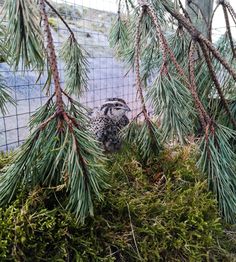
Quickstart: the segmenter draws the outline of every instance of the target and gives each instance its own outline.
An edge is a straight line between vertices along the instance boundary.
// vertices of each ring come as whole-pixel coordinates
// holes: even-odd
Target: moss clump
[[[104,194],[104,202],[95,204],[95,218],[88,218],[85,225],[78,225],[72,215],[68,214],[62,207],[67,192],[39,188],[29,194],[21,193],[15,201],[9,206],[0,210],[0,260],[25,261],[151,261],[214,261],[232,261],[236,240],[224,233],[222,224],[218,216],[216,203],[213,196],[208,192],[205,180],[195,167],[195,159],[193,151],[189,148],[166,150],[157,158],[151,159],[144,164],[139,161],[135,151],[128,149],[113,156],[108,165],[110,172],[109,182],[111,186]]]

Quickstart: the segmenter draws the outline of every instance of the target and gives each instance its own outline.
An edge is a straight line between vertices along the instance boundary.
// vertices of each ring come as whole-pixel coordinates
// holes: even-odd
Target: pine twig
[[[149,122],[149,118],[148,116],[146,107],[143,93],[142,88],[142,83],[140,75],[140,51],[141,45],[140,47],[141,37],[141,23],[146,9],[142,8],[138,20],[136,32],[135,45],[135,62],[136,84],[137,90],[139,94],[142,106],[142,110],[146,121]]]
[[[217,78],[217,76],[214,70],[212,63],[205,45],[201,42],[199,43],[203,53],[205,60],[207,64],[210,75],[213,81],[218,93],[220,97],[224,108],[226,112],[229,116],[232,123],[235,129],[236,129],[236,122],[233,115],[229,108],[229,107],[225,98],[222,90],[220,86],[220,84]]]
[[[191,19],[188,13],[185,8],[184,8],[182,3],[181,0],[178,0],[180,7],[184,14],[187,19],[191,22]]]
[[[42,18],[44,28],[44,32],[46,36],[47,46],[47,53],[49,61],[50,66],[52,70],[52,73],[55,85],[56,103],[58,112],[63,112],[64,110],[61,87],[57,63],[57,59],[55,49],[51,32],[49,25],[48,17],[46,11],[46,9],[45,0],[40,0],[40,11]]]
[[[208,25],[207,20],[205,16],[202,11],[202,10],[199,6],[199,5],[194,2],[190,0],[189,2],[188,0],[188,4],[191,9],[190,4],[191,6],[191,4],[195,6],[197,9],[198,7],[198,9],[200,12],[207,27]],[[193,11],[193,8],[192,9]]]
[[[56,117],[57,117],[58,113],[56,112],[52,115],[41,124],[40,123],[39,130],[43,130],[48,124],[50,122]]]
[[[233,21],[236,26],[236,12],[235,14],[234,10],[230,9],[227,5],[227,8],[229,12],[229,14],[230,14]]]
[[[227,8],[224,3],[220,4],[222,5],[224,15],[226,26],[226,28],[228,33],[231,49],[233,54],[233,58],[236,58],[236,54],[235,50],[234,45],[232,34],[230,26],[229,18],[228,15]]]
[[[156,28],[157,32],[157,34],[161,36],[163,48],[164,48],[165,52],[169,52],[170,58],[174,64],[178,73],[182,76],[187,85],[189,90],[190,90],[195,102],[195,106],[199,114],[199,116],[201,123],[204,129],[206,127],[206,123],[211,122],[209,116],[199,98],[197,94],[193,89],[191,84],[190,84],[186,75],[183,69],[179,63],[177,61],[173,52],[169,46],[167,41],[164,36],[159,25],[158,24],[156,17],[155,12],[152,6],[147,2],[145,2],[148,14],[150,15]]]
[[[195,60],[194,56],[195,52],[195,41],[194,39],[190,45],[189,58],[189,66],[190,90],[195,102],[196,107],[198,111],[200,120],[203,128],[204,128],[205,132],[207,131],[207,127],[210,122],[209,116],[206,117],[202,111],[201,108],[201,102],[198,96],[197,92],[197,88],[195,78],[195,72],[194,68]]]
[[[46,0],[44,0],[45,2],[53,11],[61,20],[67,28],[71,35],[73,40],[75,40],[75,38],[74,33],[68,24],[60,14],[53,6],[53,5]]]
[[[164,6],[167,11],[168,12],[174,17],[178,20],[178,22],[182,24],[187,30],[190,34],[197,42],[201,41],[205,42],[204,43],[211,52],[213,55],[225,68],[234,79],[236,82],[236,72],[227,61],[223,58],[219,52],[207,38],[205,37],[182,15],[169,8],[169,6],[164,3],[163,4]]]
[[[147,12],[153,21],[153,22],[155,26],[156,30],[160,43],[162,51],[163,61],[160,71],[162,73],[167,74],[167,54],[168,56],[167,52],[166,43],[164,35],[161,29],[161,27],[158,22],[157,17],[156,17],[154,9],[149,5],[147,5]]]
[[[200,33],[198,42],[203,41],[204,43],[208,48],[216,59],[220,62],[233,78],[236,82],[236,72],[227,61],[223,58],[218,50],[214,47],[210,41],[206,39],[203,35],[202,36]]]
[[[229,11],[233,20],[234,20],[235,25],[236,23],[236,13],[233,8],[229,2],[226,2],[224,3],[227,8]]]

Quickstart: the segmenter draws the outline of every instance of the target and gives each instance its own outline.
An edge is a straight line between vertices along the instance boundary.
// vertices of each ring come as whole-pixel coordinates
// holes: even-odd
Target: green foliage
[[[113,24],[111,28],[111,31],[109,37],[109,42],[111,47],[114,48],[117,53],[119,53],[119,49],[121,51],[128,47],[128,32],[127,28],[126,21],[124,20],[120,17],[118,17]],[[118,51],[117,49],[118,47]]]
[[[223,91],[226,96],[226,98],[231,98],[231,94],[235,95],[235,82],[232,77],[218,61],[214,60],[214,67],[219,78]],[[218,50],[222,55],[231,65],[235,70],[236,68],[236,59],[232,57],[232,53],[228,50],[230,50],[230,45],[228,33],[226,32],[225,34],[220,37],[216,43],[216,46]]]
[[[76,223],[76,219],[57,204],[64,205],[66,190],[56,191],[49,189],[38,188],[28,195],[22,192],[10,207],[0,209],[0,256],[1,260],[26,261],[90,261],[209,261],[232,261],[235,243],[233,239],[234,233],[230,227],[226,230],[231,233],[230,237],[224,234],[222,225],[218,216],[216,203],[212,195],[208,192],[206,183],[195,167],[195,152],[190,148],[165,150],[158,158],[151,158],[148,164],[137,161],[136,152],[131,146],[111,158],[107,168],[110,170],[109,182],[111,186],[104,194],[104,200],[102,204],[96,202],[95,217],[87,220],[83,226]]]
[[[15,101],[11,96],[9,90],[7,88],[5,81],[0,74],[0,111],[2,114],[6,114],[7,110],[7,105],[6,107],[7,102],[11,103],[11,104],[15,105]]]
[[[12,154],[11,152],[9,153],[5,153],[1,151],[0,154],[0,173],[1,171],[1,170],[7,166],[10,162],[12,158]]]
[[[121,132],[121,135],[124,140],[125,141],[130,144],[134,143],[137,147],[137,151],[144,161],[151,157],[152,156],[158,155],[162,148],[161,139],[161,135],[158,128],[156,124],[150,120],[139,123],[138,124],[137,119],[135,119],[128,124]]]
[[[6,83],[1,74],[0,75],[0,112],[1,114],[5,114],[7,111],[6,103],[8,102],[12,104],[15,104],[15,102],[13,98],[12,98],[8,89]],[[4,25],[2,24],[0,24],[0,63],[7,62],[8,52],[5,39],[6,35],[6,29]]]
[[[54,82],[54,92],[46,104],[37,111],[30,123],[31,133],[24,143],[15,153],[10,165],[0,178],[0,206],[5,205],[12,201],[20,188],[25,191],[32,190],[39,186],[50,187],[57,189],[65,189],[67,193],[65,204],[66,209],[74,213],[78,221],[82,223],[88,215],[93,216],[93,198],[102,199],[101,191],[106,185],[104,178],[107,174],[104,165],[105,158],[99,144],[87,129],[89,124],[85,109],[82,105],[71,98],[70,94],[80,95],[86,86],[88,69],[86,59],[81,48],[77,42],[71,29],[65,24],[71,35],[62,48],[61,55],[65,63],[66,83],[65,92],[61,86],[52,34],[50,29],[46,7],[47,5],[61,18],[60,14],[46,1],[16,0],[6,1],[3,9],[7,23],[7,43],[9,50],[12,54],[10,63],[17,70],[20,62],[23,69],[33,68],[41,74],[48,61],[48,77],[45,86],[49,87],[52,78]],[[9,98],[3,91],[0,95],[0,106]],[[43,38],[45,37],[48,48],[44,48]],[[43,32],[40,27],[40,19],[43,23]]]
[[[172,74],[163,75],[159,74],[155,80],[153,84],[149,89],[148,96],[152,104],[155,111],[155,115],[161,118],[161,129],[164,140],[170,139],[174,140],[175,138],[183,144],[187,136],[193,133],[192,119],[189,115],[193,116],[195,114],[192,101],[191,95],[189,90],[185,86],[179,79],[179,76]]]
[[[2,24],[0,24],[0,63],[6,62],[7,61],[8,53],[8,52],[5,39],[6,37],[6,29],[4,25]]]
[[[20,187],[25,190],[31,190],[39,185],[47,187],[66,188],[68,194],[66,206],[69,211],[74,212],[79,221],[83,223],[86,216],[93,215],[93,198],[96,197],[101,200],[101,189],[105,187],[104,178],[107,174],[104,168],[104,158],[98,143],[86,129],[88,126],[88,119],[80,104],[74,101],[65,106],[65,113],[68,119],[71,115],[71,121],[81,120],[79,123],[73,126],[68,124],[62,120],[61,115],[52,117],[47,126],[39,123],[44,123],[52,116],[55,111],[55,104],[51,99],[49,102],[36,113],[30,123],[32,134],[20,148],[16,152],[7,171],[0,177],[0,205],[8,204],[13,198]]]
[[[179,1],[158,1],[138,1],[137,6],[123,18],[126,22],[125,33],[121,34],[119,25],[112,28],[110,40],[114,49],[119,51],[118,56],[130,66],[134,67],[135,58],[140,64],[140,73],[137,71],[137,79],[141,78],[142,84],[146,89],[145,93],[154,111],[154,117],[160,121],[160,131],[164,142],[176,141],[183,144],[188,139],[189,135],[199,135],[208,134],[208,127],[213,123],[216,129],[204,137],[201,146],[200,165],[203,171],[208,175],[210,186],[217,195],[221,212],[225,217],[227,221],[234,221],[236,216],[235,201],[236,192],[235,175],[235,140],[233,136],[235,124],[230,115],[235,113],[234,105],[236,72],[235,61],[232,57],[232,52],[228,34],[224,35],[215,45],[219,52],[216,51],[214,46],[197,31],[193,23],[181,14],[183,11]],[[138,144],[141,140],[146,155],[145,135],[148,133],[144,132],[132,140]],[[134,39],[138,39],[139,45],[135,46]],[[137,19],[137,14],[141,14],[141,19]],[[227,97],[230,103],[229,109],[227,103]],[[129,135],[129,143],[133,135]],[[124,50],[124,43],[128,46]],[[120,0],[125,6],[125,1]],[[122,41],[117,41],[121,38],[122,34]],[[147,150],[152,149],[147,146]],[[139,83],[138,88],[141,88]]]
[[[81,93],[82,92],[86,90],[88,77],[88,61],[86,57],[87,54],[78,43],[76,39],[75,39],[73,35],[71,35],[67,40],[62,47],[60,51],[60,56],[63,60],[65,63],[65,89],[69,94],[80,95]]]
[[[202,139],[200,147],[202,153],[200,158],[198,164],[202,171],[208,173],[209,186],[217,196],[219,204],[220,209],[225,218],[228,222],[235,223],[236,219],[236,163],[236,157],[235,153],[231,149],[229,142],[231,139],[235,137],[236,133],[229,129],[223,126],[217,126],[214,134],[209,134],[208,140]]]
[[[24,69],[37,68],[41,73],[44,67],[44,53],[43,40],[41,31],[40,27],[39,12],[35,1],[25,0],[10,0],[5,2],[3,9],[5,18],[7,19],[7,26],[6,24],[7,32],[7,43],[6,45],[10,54],[12,54],[8,62],[15,67],[16,70],[20,65]]]

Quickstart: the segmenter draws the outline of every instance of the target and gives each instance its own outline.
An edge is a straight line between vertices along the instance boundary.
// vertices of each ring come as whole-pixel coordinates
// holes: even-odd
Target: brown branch
[[[189,1],[189,6],[191,9],[190,4],[192,4],[197,8],[198,8],[200,12],[207,27],[208,27],[208,23],[206,18],[203,13],[201,7],[200,9],[199,5],[191,1]]]
[[[223,58],[219,52],[208,39],[201,34],[184,16],[170,9],[164,2],[163,5],[168,12],[174,17],[178,20],[178,22],[182,24],[187,30],[194,39],[199,42],[199,41],[203,41],[204,43],[211,52],[213,55],[225,68],[234,79],[236,82],[236,72],[227,61]]]
[[[177,61],[173,52],[169,46],[167,40],[166,40],[159,24],[157,18],[155,14],[155,10],[153,8],[150,4],[146,2],[146,5],[147,11],[153,21],[154,24],[156,29],[157,35],[158,35],[161,42],[163,55],[163,58],[167,57],[167,52],[169,53],[170,57],[170,58],[174,64],[179,74],[183,77],[184,81],[190,85],[188,81],[188,79],[183,69],[179,64]],[[165,60],[164,61],[165,63]]]
[[[205,45],[206,45],[213,55],[225,68],[233,78],[236,82],[236,72],[226,60],[222,57],[220,53],[212,44],[212,43],[203,36],[201,35],[199,35],[199,39],[203,41]]]
[[[39,130],[43,130],[51,120],[55,118],[58,114],[56,111],[53,115],[52,115],[42,123],[40,125],[38,128]]]
[[[61,20],[67,28],[69,31],[71,35],[73,40],[76,41],[76,39],[74,33],[68,24],[60,14],[52,5],[51,3],[50,3],[46,0],[44,0],[45,2],[53,11]]]
[[[142,106],[142,110],[145,118],[145,120],[149,121],[149,117],[148,116],[146,107],[143,93],[142,88],[142,83],[140,75],[140,54],[141,44],[140,46],[141,38],[141,24],[145,11],[145,10],[142,6],[141,12],[138,19],[137,24],[135,42],[135,64],[136,82],[137,91],[139,94]]]
[[[160,71],[161,75],[162,73],[167,74],[167,54],[168,56],[166,45],[165,38],[163,32],[162,32],[160,24],[158,23],[157,16],[155,14],[155,10],[151,7],[153,6],[148,5],[145,7],[147,10],[147,12],[153,21],[153,22],[155,26],[156,30],[160,42],[161,52],[162,50],[163,62]]]
[[[223,9],[224,17],[225,18],[226,28],[228,33],[231,49],[233,54],[233,58],[236,58],[236,55],[234,45],[232,34],[230,27],[230,24],[228,15],[226,6],[223,4],[221,4]]]
[[[64,107],[62,98],[62,94],[60,82],[59,73],[57,65],[57,59],[55,49],[51,32],[48,20],[48,18],[46,10],[45,0],[39,0],[40,6],[40,11],[43,23],[45,36],[46,36],[47,46],[47,53],[49,61],[50,66],[51,68],[55,86],[56,103],[57,107],[57,111],[58,113],[64,111]]]
[[[81,169],[82,167],[85,183],[86,189],[87,191],[87,186],[89,173],[86,162],[85,161],[82,155],[80,150],[78,141],[74,133],[73,126],[73,122],[67,114],[68,113],[64,112],[62,114],[64,119],[66,122],[70,130],[73,140],[75,147],[75,149],[78,155],[80,164],[81,164]]]
[[[230,9],[227,5],[227,8],[235,25],[236,25],[236,15],[234,11],[235,10]]]
[[[51,101],[55,95],[55,91],[51,96],[46,103],[48,105]]]
[[[184,70],[178,62],[173,52],[169,46],[167,41],[159,25],[155,14],[155,10],[153,8],[149,3],[145,2],[145,5],[148,13],[151,17],[156,27],[157,34],[160,35],[162,40],[165,51],[169,53],[170,58],[174,64],[176,68],[177,71],[186,83],[193,97],[195,102],[195,106],[199,114],[199,117],[204,128],[204,125],[205,127],[207,122],[211,122],[210,117],[206,111],[197,94],[193,89],[192,91],[192,86],[189,81],[188,78],[185,73]]]
[[[226,2],[224,3],[226,7],[227,7],[230,12],[233,19],[236,25],[235,18],[236,20],[236,13],[233,8],[229,2]]]
[[[198,112],[201,124],[205,131],[206,132],[207,125],[210,123],[209,119],[206,119],[206,118],[203,113],[201,107],[202,105],[197,93],[197,88],[195,78],[195,60],[194,56],[195,52],[195,42],[194,39],[190,45],[189,58],[189,69],[190,87],[190,91],[193,97],[195,102],[196,108]]]
[[[205,60],[207,64],[210,75],[213,81],[218,93],[220,97],[224,108],[226,112],[229,116],[232,123],[235,129],[236,129],[236,122],[232,113],[229,108],[228,104],[225,98],[222,90],[220,86],[220,84],[217,78],[217,76],[214,70],[210,57],[208,53],[208,51],[206,47],[203,43],[200,42],[200,46],[202,50]]]
[[[72,104],[75,100],[71,97],[63,90],[62,91],[62,92],[67,98]]]
[[[184,14],[187,19],[191,22],[191,19],[188,13],[184,7],[183,6],[181,0],[178,0],[180,7]]]

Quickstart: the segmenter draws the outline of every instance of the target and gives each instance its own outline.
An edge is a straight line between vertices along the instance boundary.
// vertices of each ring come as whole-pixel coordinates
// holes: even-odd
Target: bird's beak
[[[126,105],[126,111],[129,112],[132,110]]]

